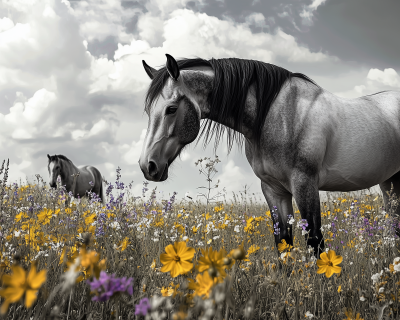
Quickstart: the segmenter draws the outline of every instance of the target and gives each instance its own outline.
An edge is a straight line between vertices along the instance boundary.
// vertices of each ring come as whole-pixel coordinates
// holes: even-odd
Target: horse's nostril
[[[156,163],[152,161],[149,161],[148,170],[150,176],[153,177],[157,175],[158,171],[158,169]]]

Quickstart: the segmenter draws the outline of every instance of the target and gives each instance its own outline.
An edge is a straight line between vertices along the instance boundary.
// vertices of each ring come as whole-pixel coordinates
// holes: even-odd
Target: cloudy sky
[[[147,116],[143,112],[143,100],[149,80],[141,65],[142,58],[153,67],[165,64],[165,52],[177,57],[225,58],[234,57],[260,60],[284,67],[292,71],[305,73],[327,90],[341,96],[350,98],[388,89],[400,90],[400,18],[400,0],[281,0],[201,0],[197,1],[177,0],[89,0],[85,1],[49,0],[1,0],[0,5],[0,159],[10,158],[10,180],[25,179],[32,181],[35,174],[39,173],[48,180],[46,154],[64,154],[78,165],[90,164],[96,166],[109,181],[115,179],[115,169],[120,165],[124,182],[134,181],[136,195],[140,194],[143,177],[137,164],[147,124]],[[151,183],[166,195],[176,190],[181,198],[188,191],[195,196],[198,186],[205,185],[194,164],[199,157],[213,156],[212,149],[193,145],[174,165],[168,181],[159,184]],[[242,152],[236,148],[229,156],[222,142],[217,153],[221,160],[218,177],[228,193],[241,190],[246,185],[250,186],[250,191],[259,194],[260,186]]]

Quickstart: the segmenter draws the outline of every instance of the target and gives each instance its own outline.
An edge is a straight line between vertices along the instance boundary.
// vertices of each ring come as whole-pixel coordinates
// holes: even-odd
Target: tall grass
[[[205,159],[198,163],[206,178],[205,201],[190,199],[176,201],[174,192],[169,199],[158,199],[156,189],[149,190],[144,182],[142,195],[132,195],[130,186],[125,186],[120,180],[120,170],[117,175],[117,181],[107,186],[107,203],[103,204],[89,198],[72,199],[61,186],[51,190],[38,175],[35,183],[21,185],[16,183],[6,184],[8,168],[3,162],[0,185],[1,238],[1,270],[3,290],[8,284],[4,282],[4,275],[13,275],[10,267],[18,265],[29,272],[36,260],[38,270],[46,270],[47,274],[33,305],[28,309],[24,299],[11,303],[5,315],[5,319],[262,319],[399,319],[399,280],[400,263],[395,258],[400,256],[396,248],[398,241],[392,230],[396,221],[390,212],[384,212],[382,198],[378,195],[363,194],[356,199],[347,194],[322,204],[321,210],[326,247],[342,257],[341,272],[328,278],[323,274],[317,274],[318,267],[312,250],[306,246],[304,223],[294,203],[295,216],[290,221],[294,236],[294,249],[278,252],[274,240],[274,229],[269,208],[244,192],[233,200],[215,201],[219,188],[213,181],[217,162],[207,166],[213,160]],[[217,279],[218,274],[209,274],[216,280],[206,296],[199,296],[189,288],[188,279],[195,279],[200,272],[196,269],[204,248],[223,249],[228,253],[242,245],[246,255],[245,259],[237,259],[231,268],[226,267],[226,277]],[[183,241],[195,250],[193,269],[175,278],[161,271],[162,264],[160,258],[167,245]],[[102,302],[92,300],[97,297],[89,285],[101,270],[118,278],[132,278],[133,294],[121,290]],[[136,315],[140,301],[144,304],[147,296],[150,306],[146,310],[147,316]],[[91,269],[82,264],[91,251],[92,255]]]

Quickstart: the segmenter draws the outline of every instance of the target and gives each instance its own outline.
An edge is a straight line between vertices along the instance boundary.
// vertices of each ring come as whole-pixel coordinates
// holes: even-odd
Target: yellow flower
[[[248,249],[247,254],[248,255],[249,255],[256,252],[260,249],[260,247],[254,244]]]
[[[197,233],[198,229],[199,228],[195,228],[197,227],[195,226],[192,227],[192,231],[195,235]]]
[[[341,287],[341,284],[338,288],[337,292],[338,290],[338,294],[339,293],[343,291]]]
[[[150,267],[153,271],[154,270],[156,269],[156,259],[154,259]]]
[[[198,264],[197,268],[200,273],[209,269],[213,269],[218,272],[219,276],[226,277],[224,259],[226,255],[226,251],[222,248],[219,252],[215,251],[210,246],[207,250],[201,249],[203,256],[199,258]]]
[[[129,239],[128,237],[125,237],[124,240],[121,241],[118,245],[121,252],[125,250],[129,244],[130,244]]]
[[[184,311],[180,311],[175,313],[174,312],[172,319],[175,320],[185,320],[187,316],[187,313],[183,312]]]
[[[85,224],[88,225],[92,224],[95,220],[96,219],[96,215],[95,213],[85,218]]]
[[[352,309],[347,309],[345,312],[345,314],[347,318],[343,320],[363,320],[365,319],[361,318],[360,313],[356,313],[358,314],[356,316],[355,313],[353,313]]]
[[[165,249],[166,253],[160,255],[160,260],[163,265],[161,269],[162,272],[170,272],[172,277],[176,277],[181,274],[184,274],[190,271],[193,267],[192,259],[195,253],[195,249],[190,247],[189,248],[186,246],[186,242],[175,242],[174,245],[168,245]]]
[[[281,242],[281,243],[278,244],[278,249],[281,253],[282,252],[286,250],[290,251],[293,246],[290,245],[286,243],[286,242],[283,238]]]
[[[10,304],[18,301],[25,295],[25,307],[30,308],[33,304],[37,297],[37,292],[42,285],[46,279],[46,270],[41,270],[38,274],[36,271],[36,263],[34,262],[31,266],[28,276],[25,271],[22,267],[18,265],[14,265],[11,267],[12,275],[3,275],[3,286],[4,288],[0,290],[0,296],[6,299],[5,300],[0,310],[2,314],[6,313]]]
[[[106,266],[105,265],[105,261],[104,259],[99,262],[100,257],[99,256],[95,251],[91,251],[87,252],[85,247],[84,245],[80,251],[81,266],[84,268],[84,272],[87,278],[93,275],[97,278],[99,278],[101,270],[104,270]]]
[[[180,286],[180,284],[174,285],[171,281],[170,285],[172,286],[168,287],[162,287],[161,292],[162,296],[166,297],[168,296],[172,296],[174,298],[179,293],[178,289]]]
[[[211,277],[208,272],[204,272],[203,274],[198,274],[196,277],[196,282],[192,279],[188,279],[189,283],[189,289],[194,290],[194,295],[199,296],[204,298],[208,298],[211,292],[214,285],[224,280],[220,276],[220,278],[215,277],[215,278]]]
[[[15,216],[15,222],[17,223],[23,218],[28,218],[28,215],[26,213],[22,212],[21,212]]]
[[[321,253],[320,258],[322,259],[317,260],[317,264],[319,268],[317,272],[319,274],[323,274],[324,272],[327,278],[331,277],[334,273],[338,273],[338,275],[341,271],[341,267],[337,266],[342,262],[343,258],[343,257],[335,254],[335,251],[329,249],[328,254],[325,252]]]
[[[47,209],[45,208],[37,215],[39,222],[40,222],[44,225],[49,224],[50,222],[51,217],[52,219],[52,214],[53,214],[52,210]]]

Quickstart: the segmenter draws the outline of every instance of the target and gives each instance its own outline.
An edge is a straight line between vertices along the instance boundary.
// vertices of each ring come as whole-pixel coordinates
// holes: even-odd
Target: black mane
[[[52,156],[51,156],[47,159],[49,159],[49,164],[53,161],[55,161],[59,159],[60,159],[70,162],[68,163],[72,163],[72,161],[70,159],[63,155],[54,155]]]
[[[259,144],[263,126],[270,107],[279,93],[284,83],[288,80],[295,77],[303,79],[311,83],[316,84],[312,80],[305,75],[300,73],[293,73],[283,68],[271,64],[253,60],[248,60],[235,58],[206,60],[198,58],[193,59],[182,59],[177,61],[180,70],[203,66],[211,67],[215,73],[213,84],[213,89],[208,98],[210,109],[209,119],[203,123],[202,129],[200,137],[205,133],[205,139],[204,144],[208,143],[212,135],[216,134],[216,147],[225,129],[227,133],[228,147],[230,151],[235,140],[241,145],[243,141],[242,136],[236,130],[240,130],[243,122],[244,110],[247,94],[250,86],[254,84],[257,101],[257,109],[256,122],[253,127],[253,137]],[[158,99],[169,76],[165,66],[156,72],[148,90],[145,102],[145,110],[148,112]],[[233,130],[222,125],[219,122],[226,119],[230,116],[233,120]]]

